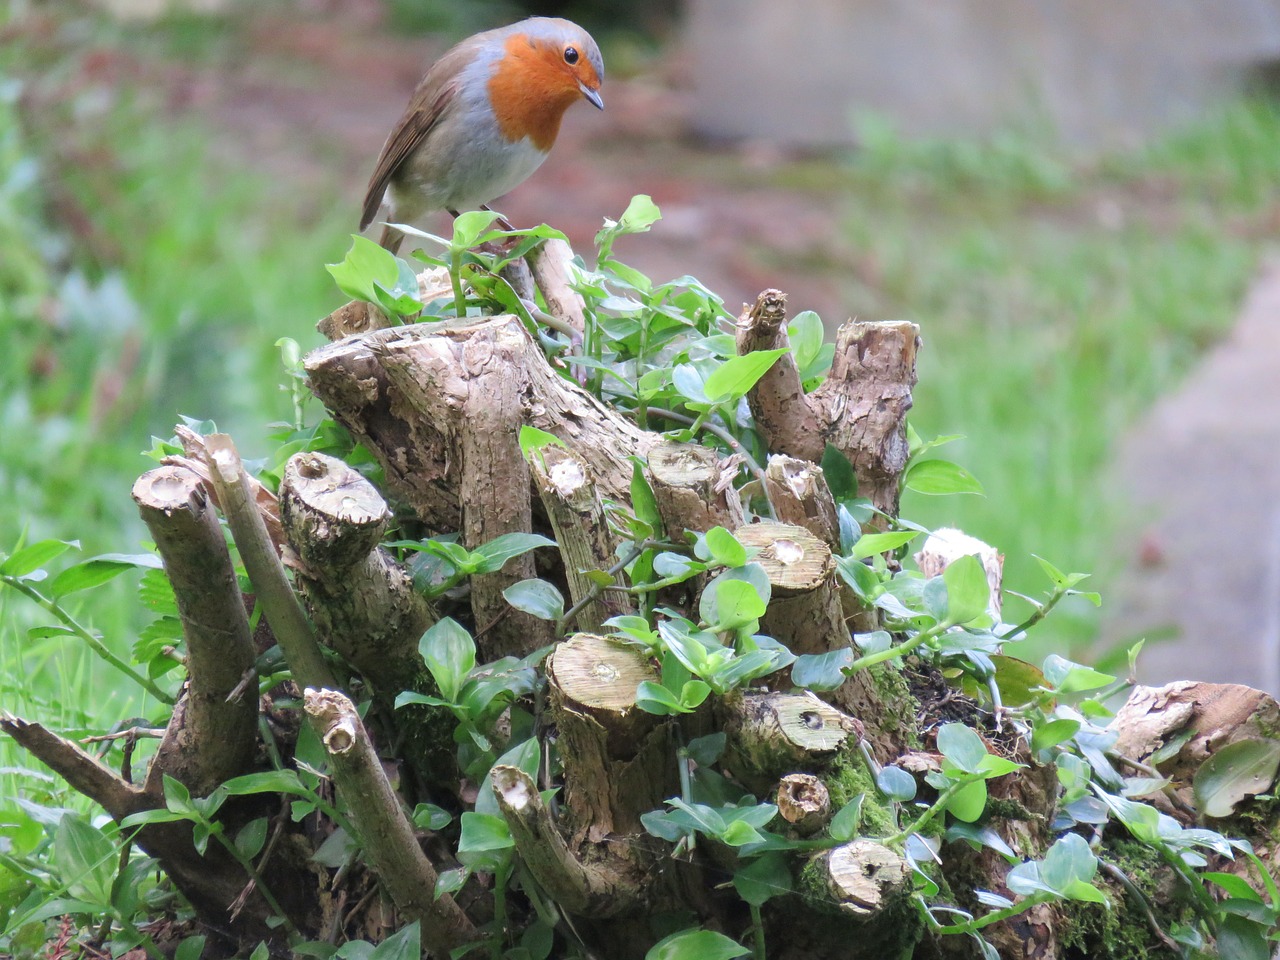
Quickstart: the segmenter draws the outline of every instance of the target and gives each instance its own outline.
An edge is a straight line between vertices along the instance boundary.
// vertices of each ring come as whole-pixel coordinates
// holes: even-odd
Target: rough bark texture
[[[608,618],[627,612],[630,604],[620,595],[597,591],[594,599],[587,600],[596,586],[588,574],[608,569],[614,562],[618,538],[609,528],[603,505],[584,464],[566,450],[551,445],[543,450],[529,463],[533,478],[559,546],[572,606],[586,601],[570,626],[582,632],[598,631]]]
[[[254,669],[255,654],[247,615],[221,527],[199,477],[184,468],[164,465],[143,475],[134,485],[133,497],[165,564],[165,571],[173,588],[183,626],[188,683],[182,711],[177,711],[150,771],[148,788],[154,796],[160,796],[161,775],[168,774],[183,782],[196,796],[205,796],[225,780],[248,771],[256,748],[258,703]]]
[[[838,329],[834,362],[828,378],[811,394],[804,394],[795,362],[790,354],[782,355],[747,395],[753,416],[771,451],[817,463],[821,461],[826,444],[831,443],[849,458],[858,477],[860,494],[869,497],[876,506],[890,516],[897,516],[900,476],[908,457],[905,420],[911,401],[920,328],[907,322],[866,323],[849,321]],[[790,347],[785,324],[785,295],[776,290],[765,290],[739,319],[738,353]]]
[[[373,485],[342,461],[317,453],[297,454],[287,462],[280,490],[281,516],[292,553],[295,577],[320,636],[382,694],[392,696],[404,689],[423,689],[424,667],[417,647],[420,636],[436,619],[428,602],[414,588],[409,574],[379,545],[391,513]]]
[[[811,462],[780,454],[769,456],[765,470],[766,483],[777,521],[803,527],[834,550],[838,550],[840,543],[840,532],[835,501],[827,485],[822,468]]]
[[[736,467],[730,468],[727,479],[720,459],[713,450],[698,445],[664,442],[653,447],[648,456],[649,477],[658,507],[669,536],[677,539],[685,531],[704,532],[716,526],[733,530],[742,524],[744,519],[740,498],[731,483]]]
[[[514,434],[525,423],[556,435],[584,464],[602,496],[626,502],[632,473],[630,453],[644,457],[661,438],[638,427],[553,371],[516,317],[504,316],[473,321],[394,328],[348,339],[309,354],[304,363],[313,389],[337,418],[378,456],[394,489],[431,529],[458,530],[462,526],[459,493],[462,488],[461,435],[474,431],[463,413],[477,377],[490,372],[505,394],[516,399],[517,422],[501,426]]]

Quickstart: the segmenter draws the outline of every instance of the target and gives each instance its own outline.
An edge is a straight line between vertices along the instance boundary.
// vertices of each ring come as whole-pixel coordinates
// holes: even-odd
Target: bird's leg
[[[500,229],[510,232],[516,229],[503,215],[498,214],[496,222]],[[482,204],[481,209],[488,212],[495,212],[486,204]]]

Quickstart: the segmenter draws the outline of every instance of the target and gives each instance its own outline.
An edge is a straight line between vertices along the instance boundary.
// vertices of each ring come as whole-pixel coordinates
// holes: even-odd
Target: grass
[[[155,464],[141,455],[151,434],[168,437],[180,415],[211,419],[235,435],[246,457],[266,454],[269,422],[292,418],[291,397],[279,388],[286,379],[275,343],[281,336],[311,341],[314,321],[342,301],[322,265],[342,256],[350,226],[344,205],[306,205],[264,179],[216,163],[209,134],[190,123],[164,121],[149,106],[92,83],[75,88],[66,59],[9,39],[0,51],[0,268],[0,403],[4,440],[0,447],[0,487],[7,494],[0,515],[0,552],[46,536],[80,540],[83,557],[106,552],[138,552],[146,535],[128,495],[134,479]],[[32,639],[26,631],[53,618],[14,591],[0,590],[0,706],[72,735],[150,713],[153,708],[130,683],[67,637]],[[59,782],[51,783],[31,758],[0,736],[0,844],[15,843],[31,821],[14,804],[19,797],[44,806],[88,806]],[[126,658],[143,618],[133,593],[136,577],[127,576],[72,603],[73,612]],[[0,868],[0,926],[13,876]],[[18,115],[18,94],[44,105]]]
[[[1240,305],[1277,207],[1275,187],[1280,181],[1280,115],[1273,104],[1242,102],[1196,128],[1137,153],[1073,166],[1031,140],[1008,136],[985,143],[905,143],[877,124],[866,129],[866,146],[853,163],[847,224],[854,247],[865,256],[860,281],[848,296],[864,316],[908,317],[921,323],[924,341],[912,420],[922,434],[963,434],[967,439],[941,451],[978,474],[987,496],[935,499],[907,494],[903,513],[928,525],[953,524],[996,545],[1006,554],[1006,584],[1015,591],[1039,594],[1046,584],[1031,555],[1041,554],[1061,568],[1095,572],[1092,588],[1104,592],[1129,535],[1127,510],[1106,487],[1105,468],[1127,428],[1156,397],[1174,386],[1200,353],[1227,330]],[[1039,632],[1050,644],[1086,657],[1097,629],[1098,611],[1080,602],[1064,604]],[[1010,615],[1017,618],[1026,607],[1010,600]]]

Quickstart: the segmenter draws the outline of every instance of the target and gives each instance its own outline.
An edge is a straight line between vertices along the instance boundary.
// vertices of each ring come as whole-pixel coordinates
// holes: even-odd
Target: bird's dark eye
[[[580,55],[578,49],[572,45],[565,48],[563,55],[565,62],[571,65],[575,64],[578,62]]]

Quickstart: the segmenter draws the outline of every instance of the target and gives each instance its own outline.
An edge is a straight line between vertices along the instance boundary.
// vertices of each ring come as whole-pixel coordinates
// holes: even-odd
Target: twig
[[[586,606],[601,596],[606,587],[603,583],[595,582],[586,594],[556,621],[556,635],[562,638],[569,622]],[[611,577],[616,577],[624,568],[635,560],[646,550],[659,545],[661,541],[647,540],[632,544],[632,549],[616,563],[604,572]]]
[[[1161,927],[1148,899],[1126,873],[1117,866],[1099,857],[1098,862],[1101,869],[1110,876],[1117,880],[1135,900],[1144,914],[1149,927],[1157,939],[1167,948],[1176,955],[1181,955],[1181,947]]]
[[[101,640],[69,614],[54,600],[46,597],[27,582],[8,575],[0,575],[0,581],[24,594],[34,602],[56,617],[101,658],[144,688],[160,702],[171,705],[175,703],[175,698],[156,685],[152,680],[140,674],[106,647]]]

